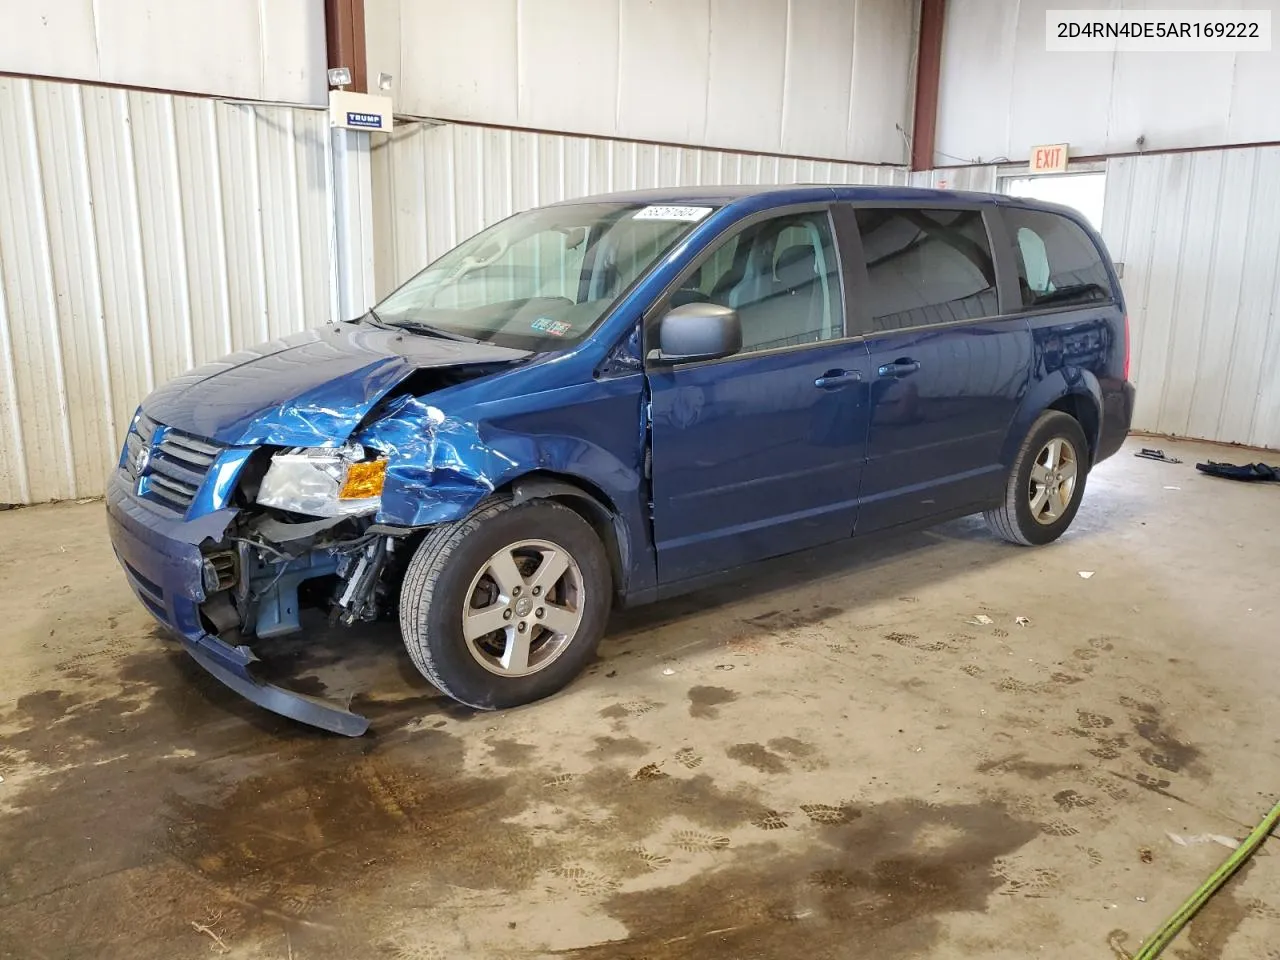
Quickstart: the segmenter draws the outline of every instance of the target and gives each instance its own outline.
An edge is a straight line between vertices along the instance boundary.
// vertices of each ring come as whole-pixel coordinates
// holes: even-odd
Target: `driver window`
[[[671,298],[671,307],[693,302],[710,302],[737,309],[743,333],[743,353],[759,351],[832,339],[843,335],[843,315],[834,242],[827,213],[820,212],[786,215],[757,223],[733,235],[714,248]]]

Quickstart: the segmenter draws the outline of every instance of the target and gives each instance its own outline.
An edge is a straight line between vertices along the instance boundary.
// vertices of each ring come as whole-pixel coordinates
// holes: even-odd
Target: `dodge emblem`
[[[141,475],[146,469],[149,464],[151,454],[149,447],[144,447],[139,450],[134,459],[133,466],[135,475]]]

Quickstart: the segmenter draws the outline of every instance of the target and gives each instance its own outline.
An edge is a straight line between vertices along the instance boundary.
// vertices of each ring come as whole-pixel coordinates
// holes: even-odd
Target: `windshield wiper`
[[[381,326],[405,329],[421,332],[431,336],[452,341],[467,342],[480,342],[475,338],[469,337],[415,320],[401,320],[390,324],[380,320]]]
[[[438,338],[463,342],[480,342],[472,338],[413,320],[402,320],[395,323],[390,323],[380,317],[372,307],[361,320],[384,330],[409,329],[422,332]]]

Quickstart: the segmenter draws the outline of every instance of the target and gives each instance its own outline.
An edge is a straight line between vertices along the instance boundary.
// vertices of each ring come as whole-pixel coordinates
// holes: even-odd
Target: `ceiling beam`
[[[910,164],[912,171],[933,169],[938,107],[943,31],[946,0],[921,0],[919,39],[915,85],[915,96]]]
[[[364,0],[325,0],[326,39],[328,68],[347,67],[351,72],[352,82],[348,89],[367,94],[368,88]]]

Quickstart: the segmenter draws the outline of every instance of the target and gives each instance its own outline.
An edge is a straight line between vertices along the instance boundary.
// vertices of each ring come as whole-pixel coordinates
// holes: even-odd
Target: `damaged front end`
[[[299,589],[305,582],[331,578],[330,590],[310,590],[306,599],[313,605],[327,607],[332,621],[347,625],[377,619],[394,599],[391,586],[381,576],[397,550],[397,543],[413,531],[387,528],[363,518],[341,517],[294,521],[282,520],[272,514],[247,512],[228,530],[227,539],[236,546],[229,554],[243,573],[234,584],[216,594],[218,610],[209,605],[208,614],[221,631],[236,627],[264,639],[299,631]]]
[[[107,508],[111,540],[132,588],[151,613],[181,639],[187,651],[212,675],[258,705],[314,726],[353,737],[365,733],[369,721],[340,705],[274,685],[250,644],[302,630],[302,608],[316,608],[343,625],[371,621],[394,611],[403,569],[422,523],[403,523],[409,501],[420,499],[422,460],[433,448],[425,433],[410,443],[405,412],[421,410],[420,397],[522,361],[527,353],[494,349],[486,356],[474,347],[471,362],[427,366],[423,356],[388,375],[388,358],[377,357],[351,380],[281,402],[233,412],[225,392],[217,405],[192,405],[189,392],[159,391],[136,414],[109,484]],[[286,356],[334,346],[328,334],[264,355],[281,369]],[[225,366],[210,379],[243,371],[243,366]],[[306,372],[316,358],[310,355],[293,368]],[[349,405],[335,406],[335,395],[345,389]],[[473,503],[487,492],[482,483],[473,487]],[[384,496],[395,509],[385,517]],[[369,352],[370,335],[359,342]],[[401,480],[414,477],[411,490]]]
[[[302,630],[301,611],[308,606],[327,613],[331,623],[353,624],[375,620],[392,610],[396,580],[383,574],[398,562],[397,550],[411,531],[386,532],[368,519],[341,517],[291,521],[246,509],[231,522],[218,543],[207,542],[201,550],[205,597],[199,612],[216,642],[235,651],[233,665],[238,679],[255,684],[251,689],[236,683],[228,684],[264,707],[335,732],[356,736],[366,732],[368,721],[337,704],[305,696],[265,682],[256,657],[247,644],[250,639],[267,640]]]
[[[364,734],[369,721],[342,706],[272,684],[251,644],[302,630],[302,610],[308,606],[328,613],[331,621],[349,624],[374,620],[392,608],[397,578],[385,575],[399,560],[398,548],[414,531],[381,526],[372,519],[375,507],[357,515],[337,511],[329,516],[309,517],[255,502],[274,455],[288,459],[296,450],[226,450],[213,458],[235,476],[224,496],[201,484],[183,516],[169,489],[156,481],[182,468],[173,455],[177,434],[170,428],[143,422],[140,429],[152,432],[144,449],[155,452],[137,458],[113,474],[108,495],[108,518],[112,542],[134,592],[153,615],[180,638],[189,654],[220,681],[261,706],[311,725],[350,736]],[[191,516],[214,498],[223,501],[207,513]]]

